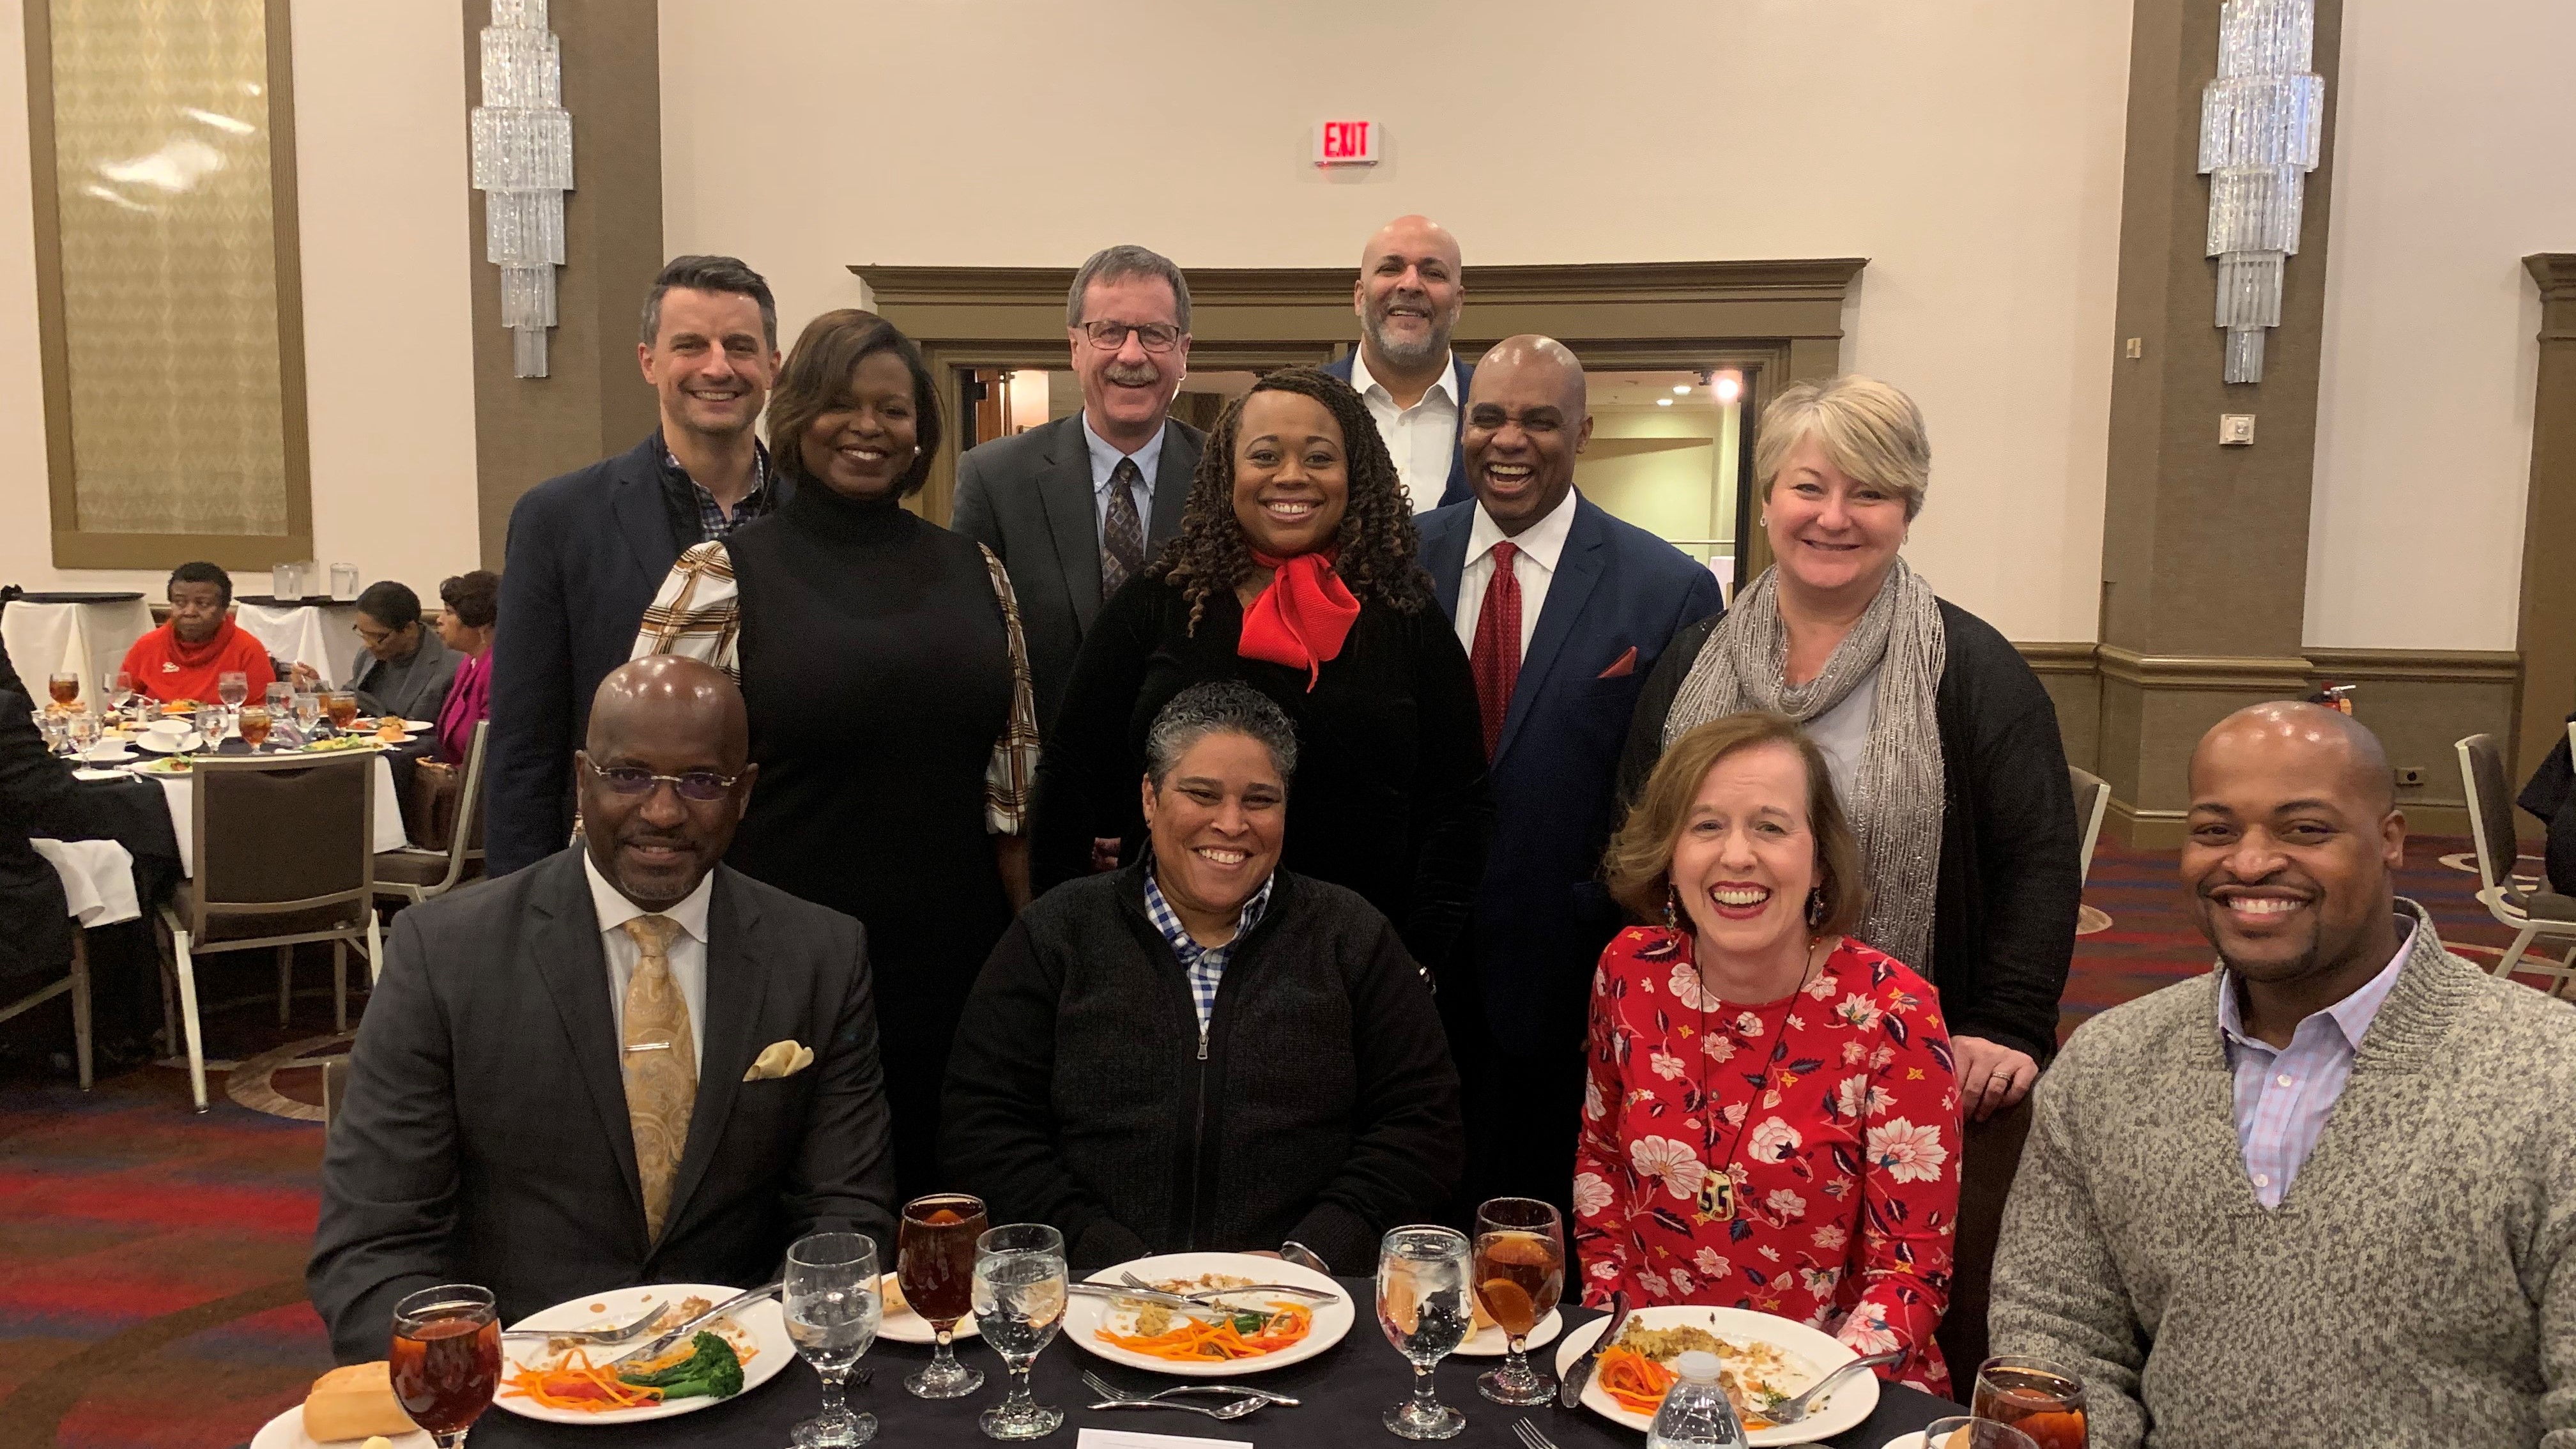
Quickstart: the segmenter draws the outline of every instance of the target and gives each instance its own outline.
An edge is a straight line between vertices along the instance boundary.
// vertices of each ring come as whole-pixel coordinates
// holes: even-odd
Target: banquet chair
[[[2563,995],[2576,973],[2576,897],[2559,895],[2513,874],[2519,857],[2511,787],[2496,736],[2480,732],[2457,742],[2481,888],[2476,896],[2498,922],[2517,932],[2515,940],[2499,959],[2493,974],[2508,978],[2516,969],[2553,978],[2553,993]],[[2567,943],[2567,951],[2554,962],[2547,955],[2526,956],[2530,946],[2542,939]]]
[[[93,1087],[93,1025],[86,934],[76,923],[68,976],[50,981],[30,994],[0,1008],[0,1023],[11,1019],[67,992],[71,999],[76,1064],[79,1088],[85,1092]]]
[[[481,875],[484,856],[483,776],[489,720],[476,723],[461,776],[455,816],[447,850],[433,851],[410,846],[376,855],[375,863],[376,895],[417,904],[440,895]]]
[[[195,1110],[209,1109],[195,958],[216,952],[269,948],[279,953],[282,1016],[291,982],[292,947],[305,942],[333,943],[335,1025],[347,1028],[347,948],[356,943],[366,950],[372,982],[380,955],[372,848],[378,760],[372,751],[323,759],[298,756],[199,759],[193,770],[193,870],[160,914],[172,942],[163,968],[175,976]]]
[[[2095,852],[2100,828],[2106,813],[2111,791],[2108,782],[2081,768],[2070,766],[2069,770],[2080,840],[2079,863],[2079,886],[2089,879],[2089,868]]]

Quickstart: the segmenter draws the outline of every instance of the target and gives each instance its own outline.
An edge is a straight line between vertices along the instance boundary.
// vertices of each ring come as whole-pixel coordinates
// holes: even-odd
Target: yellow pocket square
[[[742,1079],[746,1082],[789,1077],[810,1067],[816,1058],[811,1049],[790,1039],[775,1042],[763,1050]]]

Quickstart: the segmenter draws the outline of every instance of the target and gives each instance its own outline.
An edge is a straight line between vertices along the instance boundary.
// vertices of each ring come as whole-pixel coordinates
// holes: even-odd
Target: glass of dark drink
[[[1511,1406],[1545,1403],[1554,1395],[1555,1385],[1533,1372],[1526,1354],[1527,1339],[1558,1305],[1564,1284],[1565,1253],[1561,1217],[1551,1204],[1527,1198],[1497,1198],[1486,1202],[1478,1210],[1472,1260],[1472,1279],[1476,1302],[1504,1330],[1510,1350],[1502,1366],[1479,1377],[1478,1393],[1490,1400]]]
[[[2044,1358],[2025,1356],[1996,1356],[1979,1365],[1970,1412],[1977,1418],[2009,1425],[2028,1437],[2040,1449],[2087,1449],[2087,1425],[2082,1380],[2072,1369]]]
[[[396,1304],[389,1357],[392,1389],[408,1416],[443,1449],[463,1445],[469,1428],[491,1403],[501,1376],[500,1330],[494,1297],[487,1289],[471,1285],[446,1285],[416,1292]]]
[[[246,706],[238,712],[238,732],[245,746],[253,750],[260,748],[269,737],[273,723],[273,716],[267,708],[260,706]]]
[[[925,1399],[950,1399],[974,1393],[984,1384],[983,1372],[958,1361],[951,1346],[955,1324],[972,1312],[977,1239],[988,1229],[985,1206],[980,1199],[966,1194],[936,1194],[916,1199],[905,1206],[899,1231],[897,1281],[906,1301],[934,1330],[935,1345],[933,1361],[904,1381],[907,1391]]]
[[[355,693],[345,691],[331,691],[324,696],[325,709],[330,721],[336,729],[345,732],[353,727],[358,711]]]
[[[54,704],[66,707],[71,706],[80,696],[80,678],[76,673],[59,672],[50,675],[48,683],[50,698]]]

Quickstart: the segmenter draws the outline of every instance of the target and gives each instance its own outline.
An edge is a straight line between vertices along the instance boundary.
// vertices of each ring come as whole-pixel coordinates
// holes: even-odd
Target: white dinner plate
[[[1916,1431],[1901,1435],[1889,1441],[1881,1449],[1926,1449],[1924,1432]]]
[[[1794,1393],[1859,1355],[1832,1337],[1793,1320],[1748,1310],[1692,1305],[1658,1305],[1638,1309],[1633,1316],[1639,1326],[1656,1330],[1687,1325],[1702,1328],[1723,1339],[1767,1341],[1807,1367],[1809,1374],[1785,1385]],[[1879,1399],[1879,1382],[1874,1374],[1863,1374],[1834,1389],[1823,1404],[1797,1425],[1748,1431],[1748,1443],[1755,1447],[1805,1444],[1838,1435],[1864,1423]],[[1602,1388],[1596,1375],[1585,1383],[1581,1403],[1614,1422],[1642,1432],[1652,1428],[1651,1416],[1627,1411]],[[1560,1379],[1603,1333],[1609,1321],[1604,1315],[1572,1330],[1560,1340],[1555,1361]]]
[[[1280,1283],[1332,1293],[1336,1301],[1316,1306],[1312,1325],[1306,1337],[1290,1347],[1257,1357],[1201,1363],[1183,1363],[1126,1350],[1094,1336],[1113,1317],[1132,1325],[1132,1314],[1109,1299],[1087,1295],[1070,1295],[1062,1336],[1093,1355],[1110,1362],[1155,1373],[1181,1377],[1228,1378],[1282,1367],[1316,1357],[1346,1336],[1357,1319],[1348,1288],[1324,1274],[1280,1259],[1236,1253],[1196,1252],[1153,1256],[1119,1264],[1089,1276],[1090,1282],[1123,1287],[1123,1275],[1130,1273],[1148,1283],[1195,1279],[1212,1272],[1260,1283]]]
[[[194,730],[166,742],[162,737],[149,734],[138,736],[135,742],[136,748],[148,754],[163,755],[187,752],[203,748],[205,743],[203,736]]]
[[[122,740],[109,740],[94,745],[80,753],[77,758],[85,762],[103,764],[130,761],[134,756],[134,749]]]
[[[883,1340],[928,1346],[935,1342],[935,1335],[929,1322],[907,1307],[899,1311],[889,1308],[882,1317],[879,1335]],[[977,1337],[979,1332],[972,1314],[955,1324],[951,1336],[952,1344]],[[887,1273],[881,1278],[881,1291],[892,1290],[896,1281],[895,1274]]]
[[[326,1446],[353,1446],[364,1442],[359,1439],[316,1441],[306,1433],[303,1421],[303,1406],[299,1403],[277,1416],[260,1429],[250,1442],[249,1449],[322,1449]],[[433,1440],[425,1431],[415,1430],[390,1439],[391,1449],[432,1449]]]
[[[507,1325],[508,1330],[572,1330],[633,1321],[649,1300],[658,1299],[668,1308],[696,1296],[717,1304],[740,1294],[739,1288],[702,1284],[656,1284],[586,1295],[554,1306]],[[783,1370],[796,1357],[777,1298],[771,1297],[736,1312],[733,1319],[755,1339],[756,1351],[743,1365],[745,1394]],[[591,1412],[545,1408],[504,1388],[495,1398],[493,1406],[533,1419],[556,1423],[609,1425],[670,1418],[731,1401],[694,1396],[643,1408]],[[503,1339],[504,1377],[546,1359],[543,1340]],[[630,1346],[592,1350],[594,1360],[612,1357]]]
[[[403,723],[407,731],[415,735],[427,732],[434,731],[437,727],[435,721],[405,720]]]
[[[1458,1355],[1474,1357],[1500,1357],[1509,1353],[1508,1337],[1500,1325],[1493,1325],[1476,1332],[1453,1352]],[[1540,1348],[1555,1340],[1564,1329],[1561,1313],[1553,1309],[1534,1328],[1525,1345],[1529,1349]]]

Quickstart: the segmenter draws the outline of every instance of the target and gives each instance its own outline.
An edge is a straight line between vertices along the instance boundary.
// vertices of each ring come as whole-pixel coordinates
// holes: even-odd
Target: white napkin
[[[62,841],[37,837],[29,843],[54,866],[63,884],[70,913],[84,928],[138,919],[141,913],[132,877],[133,856],[121,843],[107,840]]]
[[[1252,1449],[1251,1441],[1216,1439],[1084,1427],[1079,1429],[1075,1449]]]
[[[127,772],[115,769],[75,768],[74,779],[84,781],[100,781],[113,780],[125,777]]]

